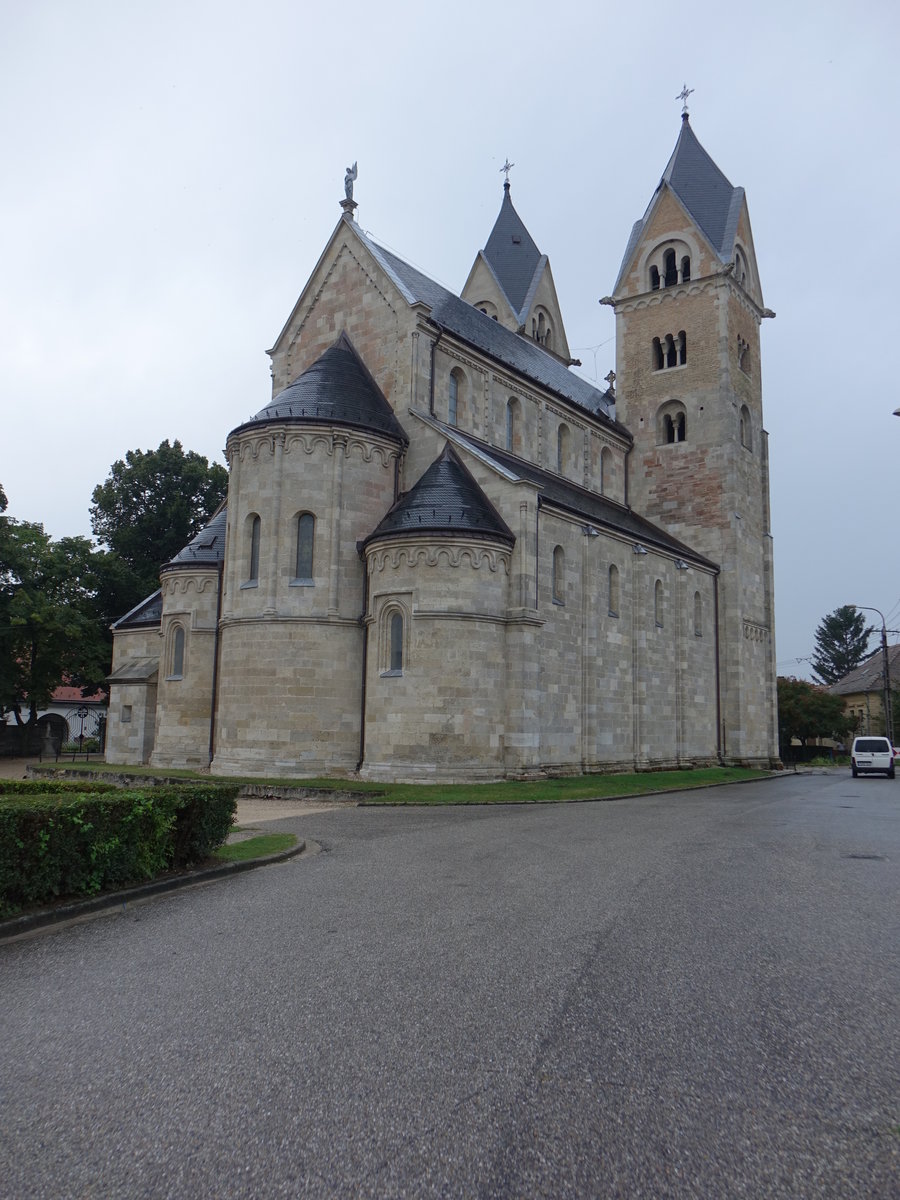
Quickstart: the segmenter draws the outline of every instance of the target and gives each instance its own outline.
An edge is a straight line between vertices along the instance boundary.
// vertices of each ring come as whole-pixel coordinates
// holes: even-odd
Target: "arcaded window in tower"
[[[260,517],[256,514],[250,513],[247,518],[245,525],[245,562],[246,566],[244,586],[257,586],[259,578],[260,538],[261,524]]]
[[[307,512],[298,514],[296,534],[295,583],[306,583],[311,584],[313,580],[313,569],[315,518],[313,514]]]
[[[746,374],[750,375],[750,350],[749,343],[740,335],[737,336],[737,348],[738,364],[741,370]]]
[[[753,444],[751,415],[747,405],[742,405],[740,412],[740,437],[741,445],[752,452]]]
[[[657,579],[655,584],[654,593],[654,608],[655,622],[656,626],[661,628],[664,624],[663,615],[663,585],[661,580]]]
[[[685,330],[681,330],[677,335],[667,334],[664,338],[654,337],[652,344],[652,363],[654,371],[685,365],[687,358],[687,338]]]
[[[555,604],[565,604],[565,559],[564,548],[558,544],[554,549],[552,563],[552,599]]]
[[[660,273],[657,265],[650,266],[650,290],[659,290],[660,286]]]
[[[682,282],[688,282],[691,278],[691,264],[689,256],[683,256],[681,262],[681,276]]]
[[[570,445],[571,440],[569,428],[563,423],[558,427],[557,442],[557,473],[564,474],[569,461]]]
[[[658,410],[657,419],[657,444],[662,445],[684,442],[686,438],[686,411],[684,405],[679,401],[672,400],[666,403]]]
[[[685,365],[687,358],[687,342],[686,331],[679,331],[677,344],[678,350],[678,361],[679,365]]]
[[[608,571],[608,611],[610,616],[614,617],[618,617],[619,613],[620,597],[619,572],[616,565],[611,564]]]
[[[652,364],[654,370],[660,370],[664,368],[665,362],[660,338],[654,337],[652,344]]]
[[[673,335],[669,334],[665,340],[665,347],[666,367],[674,367],[678,365],[678,353]]]
[[[670,249],[665,252],[664,259],[664,286],[667,287],[675,286],[678,281],[677,261],[675,251]]]

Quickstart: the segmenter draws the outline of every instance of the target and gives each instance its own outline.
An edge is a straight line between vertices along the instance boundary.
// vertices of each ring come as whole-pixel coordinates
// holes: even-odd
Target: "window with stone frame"
[[[515,397],[509,397],[506,408],[506,449],[515,454],[520,433],[519,427],[520,421],[520,403]]]
[[[403,675],[407,651],[406,640],[407,622],[408,618],[405,610],[397,601],[391,601],[382,611],[380,619],[380,657],[382,677],[391,677]]]
[[[448,388],[448,425],[457,426],[459,422],[459,411],[460,401],[464,393],[464,386],[465,378],[462,371],[455,367],[450,372]]]
[[[740,442],[742,446],[752,452],[753,446],[753,436],[751,416],[748,406],[745,404],[741,406],[739,421]]]
[[[553,549],[552,564],[552,597],[553,603],[561,605],[565,604],[565,554],[562,546],[558,545]]]
[[[290,582],[294,585],[313,585],[315,530],[315,515],[309,512],[302,512],[297,515],[295,531],[296,535],[295,546],[295,571],[294,578]]]
[[[618,617],[620,609],[620,593],[619,570],[615,564],[610,564],[608,571],[608,612],[611,617]]]
[[[182,679],[184,675],[185,655],[185,628],[179,623],[173,623],[169,629],[168,664],[167,679],[175,680]]]
[[[693,620],[694,628],[694,635],[701,638],[703,633],[702,610],[702,600],[700,592],[696,591],[694,594],[694,616]]]
[[[571,437],[569,428],[565,423],[561,423],[558,428],[557,435],[557,472],[562,475],[566,473],[567,466],[569,461]]]
[[[600,488],[601,494],[608,496],[612,494],[614,486],[614,461],[612,451],[607,447],[603,447],[601,451],[600,460]]]
[[[245,580],[241,587],[258,587],[259,576],[261,521],[258,514],[252,513],[247,516],[245,524]]]
[[[663,585],[661,580],[657,579],[655,583],[654,592],[654,614],[656,626],[660,628],[664,627],[663,590]]]

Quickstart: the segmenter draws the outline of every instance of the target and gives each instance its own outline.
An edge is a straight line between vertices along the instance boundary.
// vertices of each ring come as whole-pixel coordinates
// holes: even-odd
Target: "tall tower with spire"
[[[567,365],[572,363],[558,299],[548,257],[541,253],[511,201],[508,170],[501,209],[484,249],[479,251],[460,297],[514,332],[530,337]]]
[[[610,302],[616,313],[617,361],[617,416],[635,437],[629,472],[629,503],[634,509],[718,563],[719,753],[726,759],[766,765],[778,755],[774,626],[774,604],[767,439],[763,424],[760,359],[760,323],[774,314],[764,306],[744,189],[732,185],[698,141],[685,110],[677,143],[643,217],[633,227]]]

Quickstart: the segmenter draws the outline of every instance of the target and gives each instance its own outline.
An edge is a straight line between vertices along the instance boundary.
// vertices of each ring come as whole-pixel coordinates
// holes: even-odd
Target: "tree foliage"
[[[832,695],[821,686],[791,677],[778,677],[777,683],[780,744],[786,751],[793,737],[803,742],[811,738],[843,738],[853,730],[854,720],[845,714],[842,697]]]
[[[98,563],[101,603],[111,620],[120,616],[158,588],[159,567],[174,556],[200,531],[226,495],[228,476],[225,468],[194,452],[185,452],[180,442],[164,440],[156,450],[133,450],[112,464],[107,480],[93,489],[90,513],[93,533],[108,550]]]
[[[857,667],[866,658],[868,642],[874,627],[866,624],[862,612],[852,605],[844,605],[822,619],[816,631],[815,638],[815,652],[810,661],[813,670],[819,681],[825,684],[833,684]]]
[[[40,524],[20,521],[5,516],[0,517],[0,715],[12,712],[20,725],[34,725],[39,710],[48,706],[55,689],[63,683],[95,690],[103,683],[109,664],[108,645],[96,606],[96,580],[94,552],[88,539],[75,537],[53,541]]]

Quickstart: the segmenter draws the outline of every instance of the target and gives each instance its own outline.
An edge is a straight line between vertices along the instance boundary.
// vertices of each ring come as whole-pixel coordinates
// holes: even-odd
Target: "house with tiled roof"
[[[464,781],[725,762],[768,764],[777,759],[772,566],[767,454],[759,375],[759,325],[770,312],[763,304],[746,202],[699,144],[685,116],[675,149],[644,216],[633,229],[612,295],[617,327],[616,385],[599,387],[576,373],[549,261],[513,205],[508,178],[495,224],[457,296],[361,230],[351,197],[272,349],[272,399],[228,434],[229,497],[207,528],[160,572],[160,591],[116,623],[107,755],[111,762],[206,767],[219,774]]]
[[[856,721],[855,732],[859,734],[885,734],[885,654],[880,646],[857,667],[827,689],[831,694],[840,696],[843,700],[845,713]],[[894,698],[900,688],[900,645],[887,646],[887,683]],[[895,698],[891,704],[895,725],[898,719],[897,703]]]

